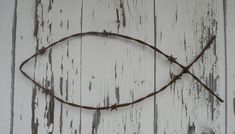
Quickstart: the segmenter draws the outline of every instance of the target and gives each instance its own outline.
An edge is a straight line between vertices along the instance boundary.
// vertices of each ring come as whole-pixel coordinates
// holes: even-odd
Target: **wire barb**
[[[111,31],[107,32],[108,31],[104,30],[103,31],[104,36],[108,36],[110,33],[111,35]]]
[[[111,106],[111,111],[116,110],[117,112],[117,104],[116,103]]]
[[[42,55],[47,51],[46,47],[43,46],[38,52],[41,56]]]
[[[168,62],[169,60],[171,64],[172,63],[176,62],[176,59],[178,58],[174,58],[171,54],[168,58]]]

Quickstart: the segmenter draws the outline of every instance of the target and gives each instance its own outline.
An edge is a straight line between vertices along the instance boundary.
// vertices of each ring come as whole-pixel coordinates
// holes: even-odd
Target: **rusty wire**
[[[187,66],[185,66],[179,63],[176,59],[176,58],[171,55],[168,55],[157,48],[141,40],[125,35],[109,32],[108,32],[104,30],[103,32],[98,32],[92,31],[88,32],[78,33],[65,37],[53,43],[46,47],[43,47],[33,55],[22,62],[19,68],[22,74],[37,86],[41,88],[44,92],[57,100],[62,103],[64,103],[71,106],[90,110],[116,110],[121,107],[124,107],[136,104],[163,91],[164,90],[172,84],[179,80],[183,74],[188,74],[190,75],[198,82],[211,94],[215,97],[221,102],[223,102],[223,100],[217,95],[207,86],[197,77],[189,71],[189,69],[204,53],[211,45],[215,39],[216,37],[217,36],[213,36],[206,45],[196,58]],[[116,103],[112,105],[108,106],[96,107],[91,106],[81,105],[66,101],[57,96],[49,89],[45,87],[44,87],[35,80],[29,76],[26,72],[23,71],[23,66],[32,59],[37,57],[38,55],[42,55],[50,48],[51,48],[59,43],[64,41],[73,37],[83,36],[87,36],[86,35],[100,36],[105,37],[117,37],[125,39],[134,41],[144,46],[146,46],[150,48],[160,54],[164,56],[170,63],[174,63],[180,67],[182,68],[182,70],[179,74],[174,76],[174,78],[169,81],[166,85],[162,87],[158,90],[150,93],[146,95],[131,102],[122,103],[118,104]]]

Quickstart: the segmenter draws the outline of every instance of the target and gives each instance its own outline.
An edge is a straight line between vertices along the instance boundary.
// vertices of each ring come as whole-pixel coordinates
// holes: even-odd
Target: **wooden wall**
[[[235,55],[234,36],[235,27],[234,10],[235,4],[234,0],[108,0],[0,0],[0,38],[1,42],[0,49],[0,133],[5,134],[87,134],[143,134],[235,134],[235,92],[234,88],[235,74],[235,63],[233,59]],[[19,71],[19,66],[22,61],[30,56],[42,47],[77,32],[98,31],[102,32],[104,30],[135,37],[149,43],[167,53],[175,56],[180,63],[188,65],[200,52],[212,35],[216,35],[216,40],[212,47],[207,50],[205,54],[190,70],[217,94],[226,101],[222,104],[211,95],[196,81],[189,75],[184,75],[181,80],[171,86],[161,93],[136,105],[119,109],[115,111],[92,111],[75,108],[65,105],[46,95],[39,88],[28,81]],[[123,103],[132,101],[151,92],[156,91],[171,79],[172,75],[180,72],[180,68],[170,63],[160,55],[155,53],[150,49],[129,41],[112,38],[103,38],[91,36],[64,41],[59,45],[47,51],[45,55],[38,57],[25,66],[25,70],[36,80],[44,86],[52,89],[55,94],[67,101],[83,105],[98,106],[107,106],[117,103]]]

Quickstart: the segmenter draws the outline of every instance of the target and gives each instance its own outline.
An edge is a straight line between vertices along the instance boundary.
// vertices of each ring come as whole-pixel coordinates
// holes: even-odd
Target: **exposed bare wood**
[[[189,0],[89,0],[72,0],[68,1],[60,0],[9,0],[0,3],[0,38],[2,43],[0,47],[0,74],[2,94],[0,98],[0,133],[47,134],[63,134],[67,133],[76,134],[135,133],[146,133],[151,134],[172,133],[187,134],[200,133],[235,133],[234,127],[235,117],[234,76],[233,51],[234,19],[233,14],[234,2],[226,0],[222,1],[206,0],[201,1]],[[190,70],[194,74],[204,83],[226,102],[220,103],[189,75],[185,75],[179,81],[157,96],[133,106],[111,111],[88,111],[67,106],[44,94],[40,88],[32,84],[23,77],[18,70],[20,63],[41,48],[61,38],[78,32],[95,31],[105,30],[123,34],[143,40],[167,53],[175,56],[181,65],[188,65],[201,51],[212,36],[216,34],[216,40],[212,47],[206,51],[204,56],[197,61]],[[181,69],[150,49],[126,41],[113,38],[101,38],[94,36],[87,36],[62,42],[59,46],[49,50],[43,56],[37,57],[23,69],[45,87],[51,88],[54,93],[65,100],[79,104],[95,106],[109,106],[132,101],[149,93],[157,90],[182,70]]]

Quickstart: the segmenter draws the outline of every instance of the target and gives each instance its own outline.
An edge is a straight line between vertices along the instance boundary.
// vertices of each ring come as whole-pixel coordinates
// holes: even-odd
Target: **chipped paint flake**
[[[98,110],[97,109],[93,115],[92,128],[92,134],[97,134],[99,125],[100,123],[101,112]]]

